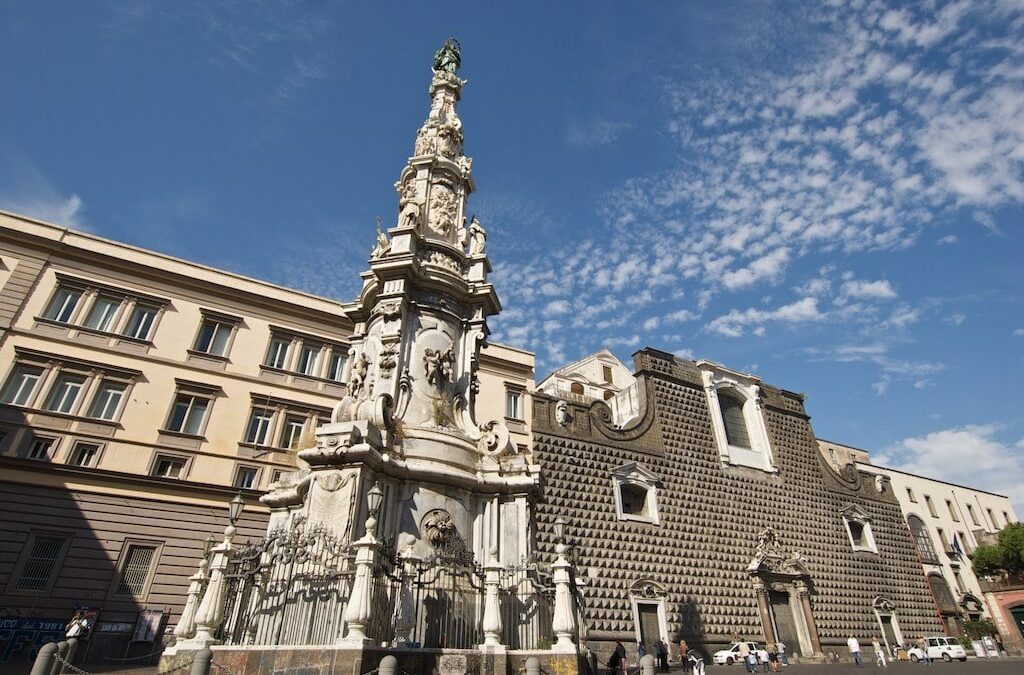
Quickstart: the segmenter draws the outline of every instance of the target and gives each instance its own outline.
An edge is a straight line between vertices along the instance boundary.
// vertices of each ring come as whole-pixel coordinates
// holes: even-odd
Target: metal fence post
[[[37,653],[37,656],[33,664],[30,675],[49,675],[52,667],[56,661],[56,657],[58,653],[58,644],[55,642],[49,642],[42,646]]]
[[[208,647],[195,652],[191,666],[190,675],[208,675],[211,669],[213,654],[212,649]]]

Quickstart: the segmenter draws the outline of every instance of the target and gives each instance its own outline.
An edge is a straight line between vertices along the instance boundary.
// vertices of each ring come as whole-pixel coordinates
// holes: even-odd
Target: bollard
[[[378,665],[378,671],[379,675],[396,675],[398,667],[398,661],[396,657],[392,655],[387,655],[381,659]]]
[[[49,673],[49,675],[58,675],[63,670],[63,664],[57,657],[66,661],[69,648],[69,644],[67,640],[62,641],[57,643],[57,653],[52,663]]]
[[[532,656],[526,659],[525,665],[526,675],[540,675],[541,669],[541,664],[539,658]]]
[[[647,654],[640,659],[640,667],[641,671],[640,675],[654,675],[656,661],[654,656],[650,654]]]
[[[72,637],[67,640],[68,644],[67,654],[62,658],[69,663],[73,663],[74,656],[76,655],[79,644],[79,639],[76,637]]]
[[[208,647],[195,652],[191,666],[190,675],[208,675],[210,671],[212,663],[213,651]]]
[[[53,665],[57,662],[55,657],[58,653],[58,644],[55,642],[49,642],[41,647],[33,664],[30,675],[49,675]]]

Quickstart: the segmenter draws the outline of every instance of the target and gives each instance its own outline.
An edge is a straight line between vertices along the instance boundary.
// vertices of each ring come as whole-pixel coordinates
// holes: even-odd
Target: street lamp
[[[379,512],[383,499],[383,492],[380,487],[379,482],[376,482],[368,493],[367,497],[369,510],[372,515],[376,516]]]
[[[556,519],[554,524],[556,537],[556,543],[560,545],[564,545],[565,539],[566,521],[560,517]]]
[[[241,514],[245,506],[245,503],[241,493],[238,493],[231,501],[229,504],[229,520],[232,526],[235,525]]]

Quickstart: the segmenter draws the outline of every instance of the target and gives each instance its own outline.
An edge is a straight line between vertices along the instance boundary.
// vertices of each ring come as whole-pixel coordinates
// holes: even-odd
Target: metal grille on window
[[[141,595],[144,591],[153,555],[155,551],[155,547],[131,545],[128,550],[126,560],[116,592],[119,595]]]
[[[23,568],[17,584],[17,590],[41,591],[46,589],[64,545],[64,538],[52,536],[36,536],[29,556]]]

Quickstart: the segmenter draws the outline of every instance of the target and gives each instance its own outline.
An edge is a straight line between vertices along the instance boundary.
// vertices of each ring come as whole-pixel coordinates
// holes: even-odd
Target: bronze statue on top
[[[443,46],[434,54],[433,70],[455,74],[461,64],[461,44],[455,39],[450,37],[445,40]]]

